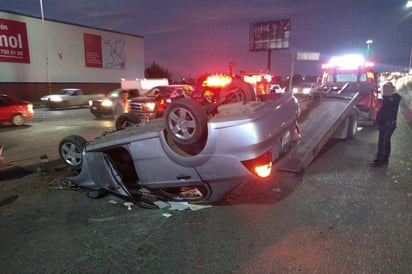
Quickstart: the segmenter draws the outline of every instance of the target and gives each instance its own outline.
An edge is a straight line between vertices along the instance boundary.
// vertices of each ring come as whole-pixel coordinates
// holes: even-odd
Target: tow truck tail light
[[[272,167],[272,150],[270,150],[256,158],[244,161],[242,161],[242,164],[252,173],[257,176],[261,178],[265,178],[269,176],[270,176]]]

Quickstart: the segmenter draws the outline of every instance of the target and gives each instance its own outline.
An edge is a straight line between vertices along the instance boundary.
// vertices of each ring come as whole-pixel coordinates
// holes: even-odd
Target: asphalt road
[[[27,122],[25,126],[17,127],[10,125],[0,126],[0,144],[4,144],[4,149],[3,154],[6,159],[6,164],[20,166],[24,167],[59,159],[58,150],[58,143],[65,137],[72,134],[80,135],[89,140],[93,139],[106,131],[110,131],[114,130],[114,120],[109,117],[100,119],[96,119],[90,112],[88,108],[75,108],[60,110],[49,110],[46,108],[35,109],[35,114],[33,119]]]
[[[270,183],[263,185],[253,182],[237,190],[222,201],[207,208],[195,211],[189,209],[178,211],[167,209],[146,210],[133,205],[129,211],[118,197],[110,196],[95,200],[87,198],[85,189],[70,188],[65,179],[71,172],[61,166],[32,173],[23,177],[0,181],[0,273],[256,273],[412,273],[412,131],[406,110],[398,119],[398,127],[392,139],[392,155],[387,168],[372,168],[367,164],[374,158],[378,133],[372,128],[360,128],[355,140],[329,142],[319,155],[300,176],[288,173],[277,172]],[[21,129],[0,128],[0,138],[6,145],[6,155],[16,165],[27,164],[9,151],[31,159],[31,163],[52,160],[61,136],[84,133],[82,128],[86,125],[87,138],[93,138],[102,132],[113,129],[113,120],[96,120],[84,110],[63,111],[70,119],[53,119],[37,117],[29,127]],[[41,154],[50,155],[45,159],[40,159]],[[33,131],[45,133],[38,137]]]

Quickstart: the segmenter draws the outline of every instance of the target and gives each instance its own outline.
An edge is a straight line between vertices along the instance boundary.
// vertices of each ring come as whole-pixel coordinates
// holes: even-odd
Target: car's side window
[[[9,100],[6,98],[0,98],[0,105],[8,105],[9,104]]]

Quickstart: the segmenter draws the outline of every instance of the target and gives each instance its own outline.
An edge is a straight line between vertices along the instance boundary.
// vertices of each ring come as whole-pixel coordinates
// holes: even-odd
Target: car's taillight
[[[242,163],[250,172],[259,177],[264,178],[268,177],[271,173],[272,163],[272,150],[268,150],[267,152],[263,154],[256,158],[244,161],[242,161]]]

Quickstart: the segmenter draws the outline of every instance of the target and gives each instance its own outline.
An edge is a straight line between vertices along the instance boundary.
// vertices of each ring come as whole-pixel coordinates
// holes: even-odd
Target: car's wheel
[[[65,137],[59,144],[59,153],[61,158],[65,163],[66,164],[76,170],[80,170],[82,165],[82,152],[84,147],[86,146],[87,142],[83,137],[76,135],[72,135]]]
[[[178,145],[182,145],[181,148],[192,154],[191,148],[186,146],[196,145],[196,147],[202,146],[206,139],[207,133],[207,114],[200,104],[193,100],[187,98],[184,98],[173,101],[167,108],[165,114],[165,127],[167,131]]]
[[[219,102],[223,104],[227,103],[240,102],[252,101],[256,99],[256,96],[253,87],[249,84],[240,80],[235,79],[237,80],[233,80],[231,84],[227,87],[223,88],[220,93],[220,95]]]
[[[355,115],[351,115],[347,118],[349,119],[348,124],[347,139],[353,139],[355,136],[357,132],[358,122],[357,116],[354,114]]]
[[[13,124],[17,126],[21,126],[25,124],[25,120],[24,116],[20,114],[15,114],[17,115],[13,116],[12,121]]]
[[[116,119],[115,126],[116,130],[121,130],[131,126],[137,125],[137,124],[141,123],[141,119],[136,115],[131,113],[123,113]]]

